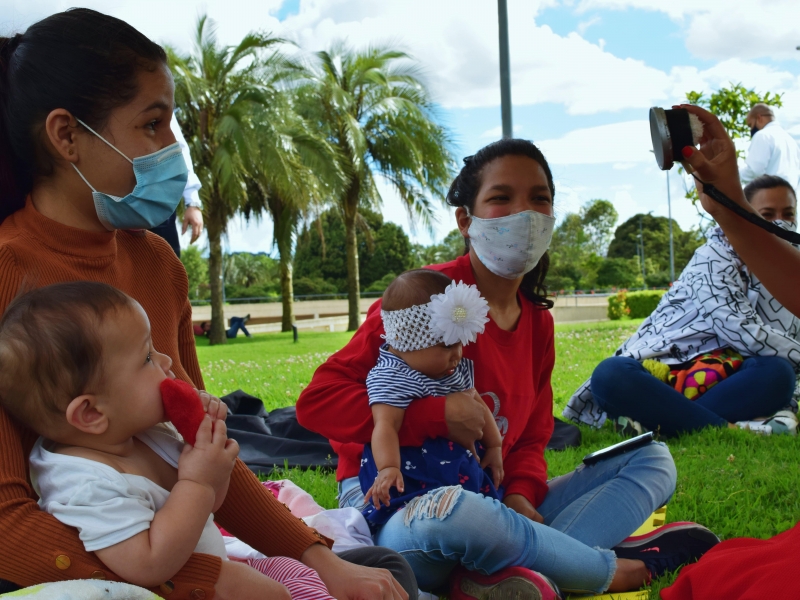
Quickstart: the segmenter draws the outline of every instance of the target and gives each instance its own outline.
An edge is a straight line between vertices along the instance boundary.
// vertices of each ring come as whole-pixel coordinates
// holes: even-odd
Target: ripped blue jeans
[[[599,593],[608,589],[616,569],[616,555],[610,550],[637,529],[654,510],[668,501],[676,486],[676,469],[668,449],[663,444],[654,443],[629,453],[602,461],[590,467],[581,465],[570,473],[550,480],[548,495],[537,509],[546,521],[541,525],[520,515],[496,500],[462,490],[459,486],[440,488],[415,499],[390,519],[375,535],[376,544],[396,550],[411,564],[421,590],[434,590],[446,585],[450,572],[460,564],[469,569],[489,574],[510,566],[522,566],[539,572],[551,578],[563,591]],[[363,507],[364,501],[357,477],[339,483],[340,506]]]

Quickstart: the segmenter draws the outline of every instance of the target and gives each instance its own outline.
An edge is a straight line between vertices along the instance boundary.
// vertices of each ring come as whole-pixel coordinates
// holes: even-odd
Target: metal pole
[[[639,233],[641,252],[641,262],[643,281],[643,285],[646,290],[647,287],[645,279],[646,275],[645,264],[645,254],[643,237],[642,220],[642,216],[640,215],[639,223],[639,227],[640,231]]]
[[[500,85],[501,91],[502,136],[506,139],[513,137],[512,118],[511,92],[509,62],[508,12],[506,0],[498,0],[499,40]]]
[[[669,233],[670,270],[670,281],[675,282],[674,255],[673,230],[673,226],[671,212],[671,197],[670,184],[669,171],[666,171],[668,202]]]

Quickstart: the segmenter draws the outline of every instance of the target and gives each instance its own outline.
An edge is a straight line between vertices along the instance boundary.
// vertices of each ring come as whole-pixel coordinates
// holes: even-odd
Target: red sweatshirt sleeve
[[[366,321],[362,324],[348,344],[317,369],[308,387],[301,393],[296,406],[298,421],[305,427],[337,442],[365,444],[370,442],[373,428],[373,423],[366,386],[366,378],[370,370],[375,366],[383,340],[380,336],[384,333],[380,313],[380,301],[376,301],[369,309]],[[444,397],[429,397],[413,401],[405,413],[399,436],[401,445],[420,446],[426,439],[447,436],[447,428],[444,417]]]
[[[505,494],[521,494],[536,507],[542,503],[548,491],[547,480],[547,465],[544,455],[545,448],[552,434],[554,426],[553,411],[553,395],[551,381],[551,376],[555,360],[554,335],[552,318],[548,313],[543,317],[547,343],[541,355],[534,355],[534,369],[539,368],[539,375],[536,393],[536,404],[526,424],[524,432],[513,447],[507,451],[504,462],[505,476]]]

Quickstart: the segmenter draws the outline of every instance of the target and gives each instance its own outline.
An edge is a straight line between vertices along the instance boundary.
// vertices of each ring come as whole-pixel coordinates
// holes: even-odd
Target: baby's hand
[[[180,457],[178,467],[178,479],[191,481],[211,488],[215,495],[226,487],[239,452],[239,447],[236,441],[227,438],[227,430],[224,421],[218,420],[212,424],[212,419],[206,414],[198,430],[195,445],[186,444]]]
[[[219,420],[226,421],[228,414],[228,409],[226,404],[216,397],[203,390],[196,390],[206,412],[214,421]]]
[[[502,447],[497,446],[487,449],[480,464],[481,468],[490,467],[492,474],[492,478],[495,488],[499,487],[504,477],[502,453]]]
[[[396,487],[401,494],[404,490],[404,483],[401,471],[395,467],[386,467],[380,471],[375,481],[365,496],[366,503],[372,501],[376,509],[380,509],[383,502],[388,508],[391,498],[390,493],[391,487]]]

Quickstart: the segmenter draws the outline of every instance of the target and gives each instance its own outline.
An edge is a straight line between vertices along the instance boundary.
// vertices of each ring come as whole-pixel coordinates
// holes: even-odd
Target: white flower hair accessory
[[[460,281],[457,285],[454,281],[446,288],[444,293],[432,296],[430,305],[431,319],[432,326],[443,333],[443,341],[447,346],[460,341],[464,345],[475,342],[479,333],[484,333],[485,323],[489,321],[488,315],[489,309],[488,302],[483,298],[475,285],[468,285]]]
[[[488,302],[482,297],[476,286],[453,281],[446,289],[444,293],[432,295],[429,303],[394,311],[380,311],[386,333],[382,337],[394,348],[402,352],[419,350],[434,346],[442,342],[449,345],[459,342],[465,345],[476,341],[478,334],[483,332],[488,318]]]

